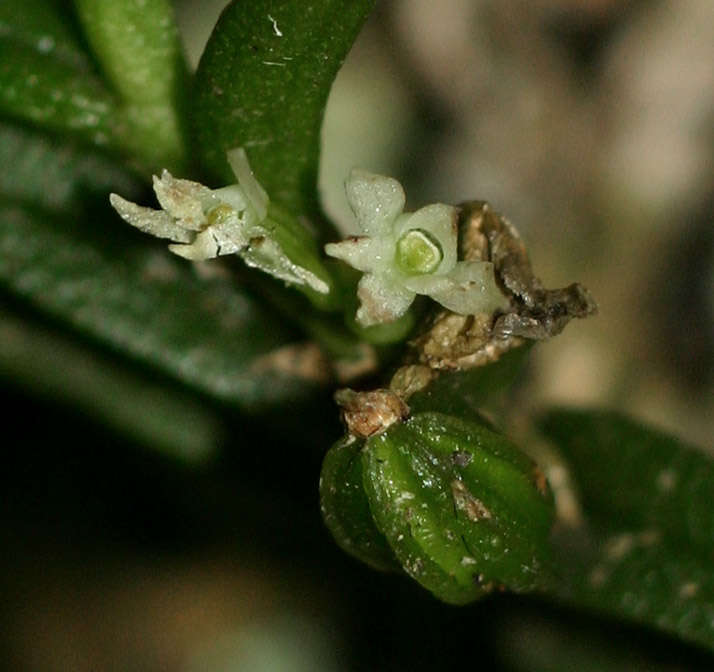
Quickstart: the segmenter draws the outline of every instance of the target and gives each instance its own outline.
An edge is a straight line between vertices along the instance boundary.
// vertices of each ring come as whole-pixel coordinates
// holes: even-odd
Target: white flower
[[[363,327],[395,320],[406,312],[417,294],[427,295],[453,312],[464,314],[491,312],[506,305],[505,298],[496,285],[491,262],[457,261],[457,208],[442,204],[427,205],[414,213],[403,213],[405,194],[400,184],[394,179],[354,169],[346,184],[347,198],[364,235],[351,237],[341,242],[325,245],[327,255],[341,259],[365,274],[358,284],[358,294],[361,304],[357,312],[357,320]]]
[[[327,284],[313,273],[291,261],[276,241],[274,234],[276,224],[268,216],[269,197],[252,173],[243,147],[227,152],[227,157],[237,179],[237,184],[214,190],[196,182],[175,178],[165,169],[159,177],[153,177],[153,187],[162,210],[157,210],[132,203],[115,194],[110,195],[110,203],[125,221],[142,231],[173,241],[169,246],[170,251],[189,260],[205,260],[228,254],[239,254],[247,265],[258,268],[284,281],[300,285],[304,284],[321,293],[329,292]]]

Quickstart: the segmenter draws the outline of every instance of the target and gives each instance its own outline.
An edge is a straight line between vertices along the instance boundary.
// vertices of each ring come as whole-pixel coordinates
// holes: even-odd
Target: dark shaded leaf
[[[592,528],[566,532],[559,539],[562,582],[556,590],[558,597],[580,607],[585,606],[609,615],[642,623],[714,649],[714,572],[712,565],[714,544],[714,462],[684,442],[613,412],[557,409],[549,412],[540,419],[540,428],[560,449],[573,474]]]
[[[0,303],[0,378],[5,378],[15,387],[49,401],[75,407],[84,415],[97,417],[115,432],[138,440],[148,447],[176,459],[194,464],[206,461],[215,455],[222,428],[215,413],[195,398],[165,384],[149,380],[124,362],[86,347],[58,329],[50,329],[46,323],[17,315]]]
[[[560,544],[560,561],[563,577],[554,594],[561,600],[580,608],[586,607],[607,616],[644,624],[714,650],[714,574],[712,567],[711,554],[698,554],[691,548],[673,545],[655,528],[624,531],[610,528],[595,535],[586,549],[575,549],[569,541]]]
[[[197,388],[251,411],[303,396],[311,389],[308,384],[265,367],[253,368],[259,358],[287,342],[291,335],[246,292],[227,277],[200,278],[190,264],[171,257],[161,245],[134,246],[135,237],[118,235],[112,240],[100,237],[102,225],[95,222],[93,231],[67,219],[55,219],[6,202],[0,206],[0,284],[40,309],[71,324],[76,329],[156,367]],[[112,217],[108,209],[101,215]]]
[[[91,70],[91,62],[80,43],[67,11],[60,11],[63,0],[4,0],[0,5],[0,39],[6,39],[40,54],[49,56],[77,69]]]
[[[540,420],[541,430],[558,446],[572,471],[583,499],[583,506],[588,514],[610,520],[620,526],[644,527],[654,526],[674,542],[697,546],[703,553],[714,554],[714,461],[682,441],[613,412],[601,411],[552,410]]]
[[[99,146],[117,143],[117,136],[121,131],[121,120],[117,114],[113,95],[104,87],[101,81],[83,68],[74,66],[0,35],[0,115],[27,122],[48,130],[68,134],[85,142]]]
[[[21,201],[35,208],[75,215],[84,213],[87,199],[99,199],[105,204],[108,191],[116,190],[130,197],[139,195],[143,187],[132,175],[107,156],[45,134],[6,123],[0,121],[0,165],[12,167],[0,172],[0,194],[5,200]]]

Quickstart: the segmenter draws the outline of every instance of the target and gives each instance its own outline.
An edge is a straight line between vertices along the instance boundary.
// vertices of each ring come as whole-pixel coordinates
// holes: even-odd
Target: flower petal
[[[375,236],[389,234],[393,222],[402,211],[405,204],[405,195],[401,184],[395,179],[375,174],[359,169],[353,169],[345,185],[347,199],[358,221],[360,228],[368,235]]]
[[[408,231],[412,229],[418,229],[428,232],[438,241],[442,251],[443,257],[439,266],[433,274],[442,274],[449,273],[454,267],[457,261],[458,224],[458,208],[438,203],[425,206],[412,214],[405,214],[398,218],[394,227],[394,235],[397,240]]]
[[[469,315],[486,312],[491,313],[507,307],[508,302],[497,286],[492,262],[463,261],[457,263],[452,272],[446,277],[451,285],[447,289],[428,292],[430,297],[448,309],[458,314]]]
[[[354,268],[363,272],[380,270],[391,263],[394,253],[393,245],[385,244],[382,240],[364,236],[354,236],[337,243],[328,243],[324,248],[327,255],[343,260]]]
[[[250,203],[256,211],[259,221],[264,220],[267,215],[269,200],[268,195],[256,179],[250,167],[246,153],[242,147],[230,149],[227,153],[227,159],[238,181],[239,186],[241,187]]]
[[[220,248],[220,244],[215,238],[213,230],[209,228],[196,235],[193,241],[189,244],[172,244],[168,246],[171,252],[186,259],[194,261],[201,261],[214,258],[219,254]]]
[[[415,294],[400,284],[391,279],[388,275],[367,273],[363,276],[358,285],[357,295],[361,303],[356,315],[356,319],[359,324],[366,327],[381,323],[391,322],[397,319],[405,313],[415,298]]]
[[[193,233],[188,231],[178,224],[174,220],[167,212],[141,206],[126,200],[113,192],[110,196],[110,203],[118,213],[127,223],[144,232],[180,243],[189,243],[193,238]]]
[[[170,216],[179,221],[179,225],[191,231],[200,231],[205,225],[205,218],[202,203],[205,199],[210,198],[211,190],[204,185],[188,180],[174,178],[167,170],[163,170],[160,178],[156,176],[153,177],[153,187],[160,205]]]

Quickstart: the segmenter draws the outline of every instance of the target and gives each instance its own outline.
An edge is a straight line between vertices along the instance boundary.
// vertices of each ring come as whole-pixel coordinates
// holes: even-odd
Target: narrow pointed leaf
[[[12,166],[12,170],[0,171],[0,197],[6,201],[18,201],[46,211],[78,215],[84,213],[87,203],[91,201],[105,203],[107,193],[112,189],[127,195],[139,197],[144,188],[134,176],[106,155],[69,142],[61,143],[58,139],[39,132],[0,121],[0,165]]]
[[[187,90],[186,72],[171,3],[167,0],[75,0],[75,5],[90,45],[100,64],[103,72],[123,102],[123,110],[128,128],[125,137],[125,145],[155,169],[164,168],[179,170],[186,158],[180,118]]]

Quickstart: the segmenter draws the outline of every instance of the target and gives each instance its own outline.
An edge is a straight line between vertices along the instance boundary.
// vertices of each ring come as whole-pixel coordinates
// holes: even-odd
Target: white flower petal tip
[[[358,323],[365,326],[394,321],[406,312],[417,294],[427,295],[451,311],[466,315],[496,311],[507,307],[508,302],[497,286],[492,264],[488,262],[457,262],[459,208],[440,203],[428,205],[411,214],[402,212],[405,202],[404,192],[397,180],[354,169],[346,183],[347,196],[363,234],[324,246],[326,254],[342,260],[365,274],[358,286],[359,307],[356,317]]]
[[[110,202],[112,206],[122,218],[126,222],[143,232],[148,233],[156,237],[168,239],[175,242],[186,243],[190,242],[192,235],[177,224],[169,214],[162,210],[155,210],[151,208],[140,206],[124,199],[113,192],[110,196]]]
[[[491,313],[501,310],[505,310],[508,306],[508,301],[496,284],[493,264],[489,262],[459,262],[451,273],[447,277],[450,286],[428,293],[434,300],[453,312],[464,315],[470,315],[480,313]]]
[[[375,174],[359,169],[353,169],[345,185],[347,198],[361,228],[366,234],[371,235],[380,229],[384,221],[391,222],[402,212],[405,204],[405,193],[400,183],[392,178]]]
[[[313,273],[291,261],[276,242],[266,237],[259,237],[251,240],[249,245],[242,255],[244,261],[248,266],[256,268],[276,278],[292,284],[306,285],[319,293],[325,294],[329,293],[329,286]]]

